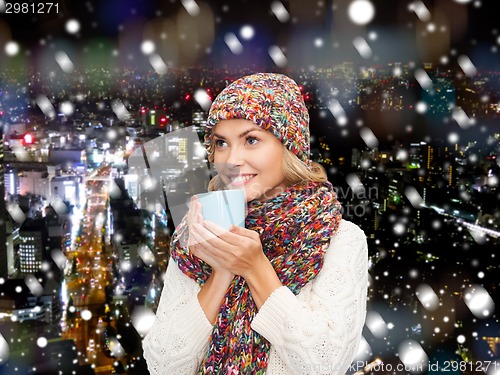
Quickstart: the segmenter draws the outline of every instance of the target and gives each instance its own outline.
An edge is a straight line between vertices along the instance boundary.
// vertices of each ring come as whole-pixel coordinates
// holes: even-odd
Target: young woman
[[[366,237],[360,227],[341,219],[341,207],[323,168],[310,160],[309,115],[296,82],[283,74],[259,73],[235,80],[219,94],[211,106],[206,126],[205,145],[218,173],[210,183],[209,190],[244,189],[247,205],[245,228],[234,226],[228,231],[202,218],[200,202],[194,196],[187,215],[176,229],[171,244],[171,257],[154,325],[143,341],[144,356],[151,374],[262,374],[279,375],[306,374],[344,374],[356,353],[365,319],[368,274]]]

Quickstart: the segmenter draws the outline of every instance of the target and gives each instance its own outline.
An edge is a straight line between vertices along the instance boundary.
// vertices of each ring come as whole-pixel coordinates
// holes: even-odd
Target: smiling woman
[[[213,159],[221,181],[225,189],[243,188],[248,202],[256,199],[265,200],[285,190],[287,184],[281,170],[283,155],[283,145],[273,134],[262,129],[249,120],[235,119],[231,120],[223,120],[216,125],[213,135],[214,153]],[[268,160],[273,160],[272,164]],[[236,127],[239,131],[235,132]]]
[[[206,126],[205,145],[218,173],[210,183],[210,190],[244,189],[248,209],[244,228],[233,226],[229,231],[203,219],[200,200],[193,196],[189,211],[174,233],[171,245],[172,262],[168,268],[155,322],[143,342],[144,354],[151,374],[265,374],[278,375],[323,373],[344,374],[357,350],[365,317],[368,272],[366,237],[359,227],[342,219],[340,204],[323,168],[309,159],[309,116],[299,89],[295,82],[287,76],[269,73],[260,73],[238,79],[220,93],[211,107]]]
[[[231,124],[240,125],[241,133],[237,138],[247,143],[247,150],[251,150],[249,165],[255,167],[260,166],[266,172],[264,176],[283,176],[282,184],[256,184],[253,178],[262,174],[258,173],[247,173],[239,170],[240,166],[227,160],[230,147],[223,136],[213,131],[213,139],[208,148],[209,155],[208,160],[214,164],[219,173],[210,182],[208,189],[209,191],[244,187],[246,193],[247,201],[271,198],[275,192],[283,192],[285,187],[291,186],[296,183],[306,181],[325,182],[327,178],[326,172],[320,164],[313,162],[307,165],[299,159],[271,133],[263,130],[252,122],[248,120],[223,120],[216,126],[222,133],[227,126],[227,130],[232,130]],[[269,190],[261,191],[266,186]],[[238,177],[244,181],[234,180]],[[246,183],[252,178],[252,183]],[[271,159],[275,163],[268,163]]]

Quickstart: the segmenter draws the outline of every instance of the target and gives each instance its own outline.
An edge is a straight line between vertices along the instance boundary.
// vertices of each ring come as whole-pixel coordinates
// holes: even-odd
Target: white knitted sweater
[[[251,327],[272,343],[266,375],[293,375],[344,374],[356,353],[365,319],[368,275],[368,252],[365,234],[358,226],[343,219],[325,254],[323,267],[315,279],[303,287],[297,297],[284,285],[270,295],[253,320]],[[196,282],[184,275],[172,259],[165,277],[164,286],[154,324],[143,340],[144,355],[151,375],[183,375],[194,374],[208,347],[212,326],[205,316],[197,298],[200,288]]]

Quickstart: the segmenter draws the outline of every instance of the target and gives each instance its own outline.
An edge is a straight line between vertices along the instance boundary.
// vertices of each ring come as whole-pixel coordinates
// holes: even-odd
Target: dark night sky
[[[411,0],[371,0],[375,8],[375,18],[365,26],[354,25],[347,15],[347,8],[354,0],[281,0],[292,17],[286,22],[280,22],[271,10],[271,1],[260,2],[245,0],[197,2],[205,10],[197,17],[190,16],[180,0],[96,0],[82,1],[60,0],[60,16],[15,16],[4,14],[0,19],[0,69],[14,65],[14,61],[23,60],[37,69],[48,69],[63,74],[53,58],[57,51],[64,50],[79,69],[89,64],[105,64],[107,68],[135,65],[151,71],[152,67],[140,47],[143,40],[150,39],[156,43],[156,51],[170,67],[206,66],[238,68],[245,67],[272,70],[277,68],[268,53],[269,46],[278,45],[287,57],[287,68],[312,68],[350,61],[357,62],[363,66],[380,65],[389,62],[413,63],[414,69],[426,62],[440,63],[443,56],[448,59],[447,68],[457,63],[458,56],[467,54],[478,69],[499,70],[500,41],[493,1],[481,0],[462,3],[457,0],[422,0],[432,17],[427,21],[420,20],[414,11],[408,9]],[[363,59],[353,46],[353,39],[361,35],[373,49],[373,57]],[[244,51],[238,55],[232,54],[223,38],[228,32],[240,37]],[[392,132],[403,124],[412,123],[414,118],[394,118],[377,120]],[[15,57],[6,55],[3,46],[12,39],[20,45],[20,53]],[[243,25],[252,25],[256,35],[251,40],[242,40],[240,30]],[[66,31],[65,25],[71,18],[80,22],[80,31],[74,35]],[[324,44],[319,49],[314,43],[320,39]],[[194,45],[203,38],[199,50]],[[414,128],[425,129],[424,125],[418,124]],[[168,36],[165,40],[160,39],[163,32]],[[436,30],[429,31],[433,24]]]
[[[294,0],[282,1],[291,14],[291,21],[280,23],[271,11],[271,1],[257,2],[246,0],[197,2],[201,5],[207,3],[213,15],[205,21],[214,25],[214,34],[209,55],[217,62],[244,64],[249,61],[270,61],[266,51],[270,45],[275,44],[286,47],[290,65],[321,65],[327,63],[360,60],[359,56],[352,46],[352,39],[359,34],[367,39],[370,32],[377,32],[377,40],[371,43],[374,53],[373,62],[437,59],[437,56],[421,51],[432,51],[432,44],[439,31],[422,36],[421,31],[427,26],[407,7],[412,1],[390,0],[371,0],[376,9],[375,18],[366,26],[356,26],[347,18],[347,8],[352,0],[328,0],[318,1]],[[137,0],[76,1],[62,0],[60,4],[61,14],[37,16],[3,14],[0,18],[0,47],[10,40],[18,42],[23,50],[39,49],[41,39],[47,41],[56,40],[71,44],[75,49],[84,48],[87,42],[96,39],[106,39],[111,45],[118,44],[119,37],[133,22],[143,26],[154,20],[172,20],[182,13],[186,14],[181,1]],[[479,55],[477,63],[493,66],[499,62],[497,53],[492,53],[492,47],[498,48],[498,33],[492,1],[461,3],[456,0],[425,0],[425,4],[433,16],[429,23],[435,23],[437,30],[444,25],[449,32],[448,41],[443,52]],[[251,24],[255,29],[255,38],[245,42],[245,52],[239,56],[233,56],[225,44],[224,36],[228,31],[237,34],[243,24]],[[71,35],[64,30],[67,19],[77,19],[81,26],[80,33]],[[200,62],[203,56],[198,56],[198,60],[178,60],[178,65]],[[325,42],[322,48],[314,47],[314,41],[319,37]],[[136,38],[140,41],[140,31]]]

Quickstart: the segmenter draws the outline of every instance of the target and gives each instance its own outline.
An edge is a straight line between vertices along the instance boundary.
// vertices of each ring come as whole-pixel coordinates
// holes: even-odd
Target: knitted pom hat
[[[205,130],[205,147],[209,148],[211,141],[211,130],[220,120],[239,119],[250,120],[262,128],[270,131],[292,152],[308,166],[310,162],[309,156],[310,150],[309,115],[301,94],[300,90],[295,81],[285,75],[273,73],[258,73],[237,79],[225,88],[216,98],[210,108]]]

